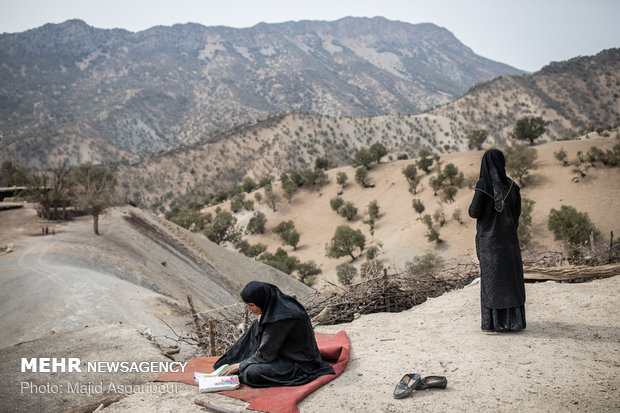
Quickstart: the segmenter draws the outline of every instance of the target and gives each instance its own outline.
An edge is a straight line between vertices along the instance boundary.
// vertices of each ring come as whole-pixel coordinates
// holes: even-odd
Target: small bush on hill
[[[405,272],[409,277],[424,276],[433,276],[437,274],[443,265],[443,261],[440,256],[432,252],[428,252],[421,256],[416,256],[413,260],[406,263],[405,268]]]
[[[336,272],[338,279],[342,285],[347,286],[351,285],[352,281],[357,273],[357,269],[353,265],[349,263],[341,263],[336,268]]]
[[[548,219],[548,227],[554,234],[554,239],[564,241],[573,244],[583,244],[589,241],[591,234],[597,236],[599,232],[591,221],[586,213],[578,212],[574,207],[570,206],[562,205],[559,211],[551,208]]]

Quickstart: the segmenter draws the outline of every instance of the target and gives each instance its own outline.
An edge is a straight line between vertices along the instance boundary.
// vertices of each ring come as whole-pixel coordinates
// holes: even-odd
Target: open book
[[[198,384],[200,392],[214,392],[224,390],[230,390],[238,388],[240,384],[238,375],[223,376],[219,376],[229,365],[224,365],[213,372],[209,373],[204,373],[194,372],[194,381]]]

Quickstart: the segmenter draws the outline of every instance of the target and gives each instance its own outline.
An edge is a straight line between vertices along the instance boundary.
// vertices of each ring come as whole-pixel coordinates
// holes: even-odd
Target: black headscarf
[[[261,308],[262,312],[260,319],[259,324],[266,324],[289,319],[308,319],[307,313],[303,306],[294,298],[281,292],[277,286],[271,284],[258,281],[252,281],[244,287],[240,294],[244,302],[254,304]]]
[[[477,183],[476,190],[480,190],[493,198],[494,202],[494,207],[496,211],[501,212],[504,207],[504,202],[512,186],[513,182],[507,177],[505,167],[505,158],[502,152],[496,149],[489,149],[484,153],[481,164],[479,181]]]

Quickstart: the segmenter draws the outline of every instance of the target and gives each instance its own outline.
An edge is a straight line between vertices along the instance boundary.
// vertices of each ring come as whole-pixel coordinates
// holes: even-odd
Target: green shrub
[[[346,286],[351,285],[352,281],[357,273],[356,268],[352,264],[346,263],[341,263],[336,268],[336,272],[338,279],[340,283]]]
[[[570,206],[562,205],[559,211],[551,208],[548,219],[548,227],[554,234],[554,239],[564,241],[573,244],[582,244],[587,242],[590,238],[591,233],[596,236],[600,233],[591,221],[586,213],[578,212],[574,207]]]
[[[517,232],[519,241],[521,246],[527,245],[531,239],[530,227],[532,223],[532,219],[531,215],[535,201],[522,197],[521,202],[521,213],[519,219],[519,224]]]
[[[338,212],[340,208],[344,203],[344,202],[343,198],[339,197],[335,197],[330,200],[330,205],[331,209],[337,212]]]
[[[344,205],[340,208],[339,213],[340,215],[350,221],[354,219],[357,215],[358,211],[357,207],[355,207],[353,203],[349,201],[348,201],[344,203]]]
[[[443,261],[441,257],[431,251],[421,256],[416,256],[413,260],[406,263],[405,270],[406,275],[410,277],[421,276],[432,276],[438,273],[443,265]]]
[[[307,285],[311,287],[315,284],[317,276],[322,273],[322,271],[313,260],[305,262],[299,263],[297,266],[297,273],[300,281]]]
[[[257,211],[249,221],[246,228],[246,233],[251,234],[259,234],[257,233],[263,234],[265,230],[265,224],[267,223],[267,219],[264,213]]]

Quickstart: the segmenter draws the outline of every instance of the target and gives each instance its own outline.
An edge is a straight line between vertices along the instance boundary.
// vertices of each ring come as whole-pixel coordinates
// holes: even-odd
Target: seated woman
[[[214,369],[226,364],[230,365],[222,374],[226,375],[238,374],[242,383],[254,387],[293,386],[305,384],[324,374],[335,374],[333,368],[321,358],[310,321],[305,309],[297,300],[283,293],[274,285],[262,282],[252,281],[245,286],[240,295],[251,311],[259,316],[237,342],[214,364]]]

